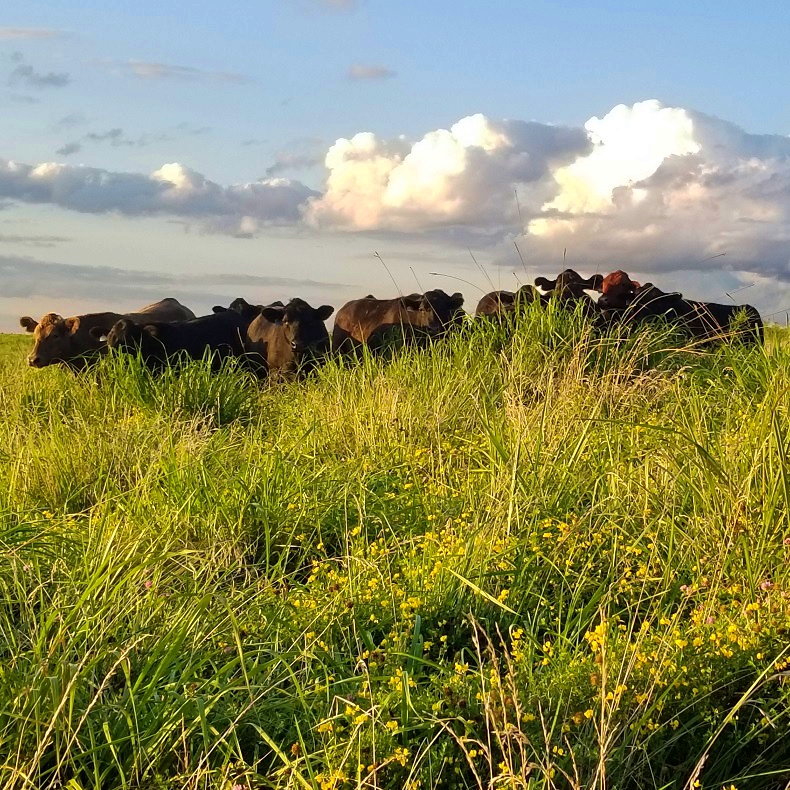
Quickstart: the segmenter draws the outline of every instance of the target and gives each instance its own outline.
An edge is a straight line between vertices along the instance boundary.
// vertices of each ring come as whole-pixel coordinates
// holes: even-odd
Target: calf
[[[284,305],[266,306],[249,325],[246,332],[245,347],[250,362],[260,375],[267,371],[290,375],[307,371],[313,368],[321,357],[328,353],[330,348],[329,335],[324,322],[332,315],[334,308],[328,304],[314,309],[304,300],[297,298]]]
[[[421,294],[414,294],[387,300],[379,300],[370,296],[349,302],[338,311],[333,332],[333,347],[340,352],[352,351],[366,345],[373,349],[379,349],[385,342],[388,335],[394,330],[402,334],[404,339],[413,341],[419,338],[440,337],[452,328],[460,325],[464,318],[463,306],[464,298],[459,292],[449,295],[439,288]]]
[[[28,356],[28,365],[40,369],[53,364],[60,364],[76,371],[83,370],[104,352],[105,344],[100,338],[107,335],[114,324],[124,318],[141,322],[171,322],[194,318],[194,313],[173,298],[168,298],[142,308],[134,313],[122,314],[111,312],[88,314],[66,318],[54,313],[47,314],[38,322],[27,316],[20,318],[20,325],[35,336],[34,348]]]
[[[240,357],[245,353],[244,338],[249,322],[233,310],[180,322],[166,323],[159,322],[141,324],[126,318],[117,321],[106,336],[106,346],[125,353],[140,354],[145,365],[151,370],[160,370],[174,362],[202,359],[207,353],[211,354],[212,369],[217,370],[225,358],[233,356]]]

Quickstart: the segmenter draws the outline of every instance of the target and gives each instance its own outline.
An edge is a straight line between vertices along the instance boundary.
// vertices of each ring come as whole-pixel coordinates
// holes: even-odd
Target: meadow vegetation
[[[509,327],[477,323],[445,342],[354,362],[332,361],[305,382],[261,384],[231,364],[215,376],[201,363],[155,379],[134,358],[107,358],[87,374],[25,368],[28,338],[5,337],[0,347],[0,784],[5,788],[410,788],[774,788],[784,786],[789,774],[790,532],[790,350],[780,330],[770,329],[766,348],[690,349],[668,331],[641,332],[626,338],[596,337],[580,318],[532,305]]]

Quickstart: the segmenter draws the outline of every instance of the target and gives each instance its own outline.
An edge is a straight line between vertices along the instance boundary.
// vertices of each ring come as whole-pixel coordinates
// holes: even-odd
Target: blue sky
[[[301,293],[324,302],[323,287],[336,303],[372,289],[384,295],[395,288],[372,252],[385,254],[404,290],[443,284],[428,274],[439,267],[486,287],[468,253],[471,247],[497,285],[514,285],[514,240],[530,253],[523,279],[556,266],[570,239],[579,269],[604,266],[591,249],[626,258],[611,265],[646,272],[658,283],[713,292],[747,283],[772,308],[790,275],[787,192],[790,121],[785,51],[790,9],[785,3],[720,3],[390,2],[338,0],[270,0],[266,2],[89,2],[6,0],[0,20],[0,158],[35,166],[56,161],[65,168],[46,175],[48,194],[30,197],[39,171],[0,184],[0,329],[9,329],[18,310],[74,312],[148,295],[134,286],[134,271],[160,272],[162,286],[198,301],[197,308],[234,293],[219,280],[193,286],[188,278],[233,274],[263,278],[249,287],[275,299]],[[114,268],[129,275],[125,281],[97,272],[98,285],[83,296],[63,283],[83,270],[40,268],[52,264]],[[178,182],[173,192],[144,205],[129,189],[151,190],[147,179],[169,162],[185,169],[162,171],[152,184]],[[220,190],[273,178],[289,180],[274,194],[268,181],[243,205]],[[62,195],[86,170],[94,167],[90,207]],[[101,173],[139,175],[104,188]],[[593,116],[605,120],[600,138],[583,127]],[[696,261],[724,251],[715,266]],[[705,238],[696,240],[692,229],[707,227]],[[342,137],[353,142],[341,150],[334,144]],[[620,177],[601,180],[604,168]],[[453,126],[471,115],[484,119]],[[334,166],[322,163],[335,150]],[[515,218],[512,196],[521,198]],[[626,209],[620,191],[630,190]]]

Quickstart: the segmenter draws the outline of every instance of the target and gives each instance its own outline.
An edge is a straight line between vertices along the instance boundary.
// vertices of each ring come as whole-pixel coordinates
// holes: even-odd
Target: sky
[[[16,331],[19,315],[132,309],[165,296],[177,296],[199,314],[240,295],[257,302],[301,296],[316,304],[340,304],[370,292],[382,297],[436,287],[464,292],[470,312],[484,292],[554,275],[568,264],[585,275],[617,269],[694,298],[752,303],[766,315],[783,322],[790,303],[790,113],[786,47],[790,5],[767,0],[758,7],[722,2],[606,2],[310,0],[194,1],[5,0],[0,24],[0,331]]]

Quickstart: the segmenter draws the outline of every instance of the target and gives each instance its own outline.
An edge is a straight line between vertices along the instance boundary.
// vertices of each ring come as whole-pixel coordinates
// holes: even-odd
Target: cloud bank
[[[464,118],[449,129],[430,132],[417,142],[411,143],[403,138],[384,140],[370,133],[360,133],[349,139],[339,139],[328,151],[324,162],[329,173],[325,194],[310,201],[305,213],[306,221],[312,225],[347,230],[389,230],[412,232],[444,226],[463,225],[492,229],[510,224],[518,217],[514,189],[519,184],[537,184],[549,174],[552,168],[571,161],[589,148],[589,141],[582,130],[521,121],[495,122],[480,114]]]
[[[36,165],[0,160],[0,197],[28,203],[52,204],[74,211],[99,214],[112,212],[129,216],[171,215],[203,221],[209,228],[236,235],[250,235],[264,225],[299,221],[301,204],[316,193],[299,182],[281,178],[267,178],[255,182],[222,187],[194,171],[178,163],[167,164],[149,175],[109,171],[90,167],[51,163]]]
[[[602,118],[593,118],[585,125],[593,150],[553,174],[557,193],[527,225],[523,239],[529,249],[539,255],[566,248],[598,269],[616,268],[624,263],[645,272],[705,268],[728,268],[790,280],[790,138],[780,135],[751,135],[731,123],[695,111],[664,106],[653,100],[630,106],[619,105]]]
[[[295,180],[274,177],[290,168],[305,168],[314,163],[310,150],[280,154],[263,180],[223,187],[182,164],[168,164],[151,174],[124,173],[55,163],[27,165],[0,159],[0,199],[57,205],[74,211],[133,215],[165,215],[199,223],[204,230],[250,237],[272,223],[300,225],[332,232],[360,232],[443,239],[458,243],[506,243],[511,250],[514,239],[531,260],[560,260],[565,248],[580,268],[603,271],[621,267],[646,272],[713,268],[790,281],[790,138],[782,135],[753,135],[722,119],[651,100],[617,107],[577,128],[520,120],[495,120],[479,114],[465,117],[448,128],[430,131],[418,139],[384,138],[366,131],[336,141],[325,153],[326,182],[320,193]],[[117,130],[84,136],[77,144],[102,141],[110,145],[140,144]]]
[[[235,298],[238,289],[261,289],[277,288],[279,293],[287,294],[309,286],[332,290],[347,287],[340,283],[323,282],[310,279],[226,273],[195,275],[185,281],[183,275],[103,266],[90,266],[49,262],[30,257],[0,255],[0,291],[7,298],[26,298],[37,296],[107,300],[110,293],[114,304],[128,302],[127,309],[136,301],[161,299],[166,294],[187,298],[191,296],[204,301],[224,297]]]

